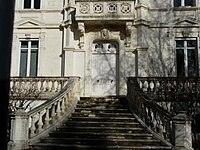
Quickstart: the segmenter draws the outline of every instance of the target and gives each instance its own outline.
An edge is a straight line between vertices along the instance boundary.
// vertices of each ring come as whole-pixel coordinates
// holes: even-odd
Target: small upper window
[[[40,9],[40,0],[24,0],[24,9]]]
[[[196,0],[174,0],[174,7],[187,6],[193,6],[191,7],[196,6]]]

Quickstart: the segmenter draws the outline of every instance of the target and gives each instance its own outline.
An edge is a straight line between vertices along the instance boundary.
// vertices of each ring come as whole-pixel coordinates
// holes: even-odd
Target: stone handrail
[[[21,149],[26,148],[30,145],[33,144],[39,140],[42,136],[47,136],[48,132],[54,129],[59,125],[73,112],[78,101],[80,97],[79,92],[79,80],[81,80],[77,77],[71,77],[67,78],[67,83],[64,79],[62,83],[66,84],[62,87],[62,89],[57,94],[41,105],[26,113],[23,111],[17,111],[11,118],[11,134],[10,141],[8,145],[9,148],[13,150]]]
[[[138,83],[137,78],[130,78],[132,77],[128,78],[128,94],[127,92],[128,97],[129,105],[132,112],[140,119],[143,124],[147,126],[147,128],[153,130],[154,135],[161,139],[163,142],[170,146],[173,146],[171,145],[172,139],[172,121],[173,115],[168,112],[154,102],[149,100],[141,89]]]

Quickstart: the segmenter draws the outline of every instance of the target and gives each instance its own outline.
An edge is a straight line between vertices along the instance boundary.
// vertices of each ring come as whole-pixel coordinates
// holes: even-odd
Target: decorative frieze
[[[124,2],[117,1],[119,2],[113,1],[109,1],[107,2],[78,2],[77,5],[77,9],[76,7],[77,12],[76,17],[80,17],[83,16],[85,20],[86,19],[85,17],[87,16],[91,18],[96,16],[100,17],[100,15],[104,16],[106,19],[106,15],[117,15],[118,17],[118,19],[125,17],[126,15],[130,17],[131,16],[135,17],[134,16],[134,2],[132,1],[122,1]]]

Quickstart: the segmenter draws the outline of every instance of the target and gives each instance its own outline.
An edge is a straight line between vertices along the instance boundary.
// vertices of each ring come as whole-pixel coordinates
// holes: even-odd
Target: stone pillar
[[[191,126],[191,122],[187,115],[183,112],[179,112],[173,119],[173,139],[174,137],[173,142],[175,143],[173,143],[175,150],[193,150],[192,145],[192,135]]]
[[[10,137],[10,141],[8,143],[8,150],[19,150],[24,149],[28,147],[28,123],[29,123],[27,114],[22,110],[18,110],[11,118],[11,122]]]

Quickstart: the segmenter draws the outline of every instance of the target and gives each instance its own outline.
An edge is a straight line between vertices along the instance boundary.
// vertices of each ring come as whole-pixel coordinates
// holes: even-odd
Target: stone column
[[[19,150],[24,149],[28,147],[28,123],[29,123],[27,114],[22,110],[18,110],[11,118],[11,122],[10,137],[10,141],[8,143],[8,150]]]
[[[192,145],[192,138],[191,123],[190,119],[188,117],[185,112],[179,112],[173,119],[173,139],[174,137],[173,142],[175,143],[173,143],[175,150],[193,150]]]

